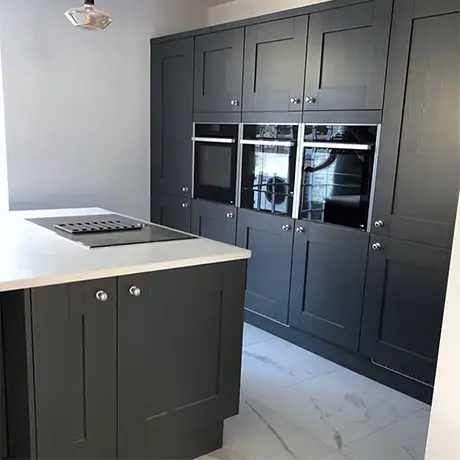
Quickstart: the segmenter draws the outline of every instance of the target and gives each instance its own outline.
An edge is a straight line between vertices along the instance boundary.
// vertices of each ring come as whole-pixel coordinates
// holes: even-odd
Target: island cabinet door
[[[37,446],[37,458],[42,459],[75,459],[116,458],[116,279],[109,279],[34,289],[31,293],[33,349]]]
[[[232,262],[123,277],[118,282],[119,302],[119,358],[118,369],[119,377],[118,400],[119,413],[118,430],[119,458],[195,458],[221,447],[223,420],[238,413],[239,400],[245,273],[246,261]]]

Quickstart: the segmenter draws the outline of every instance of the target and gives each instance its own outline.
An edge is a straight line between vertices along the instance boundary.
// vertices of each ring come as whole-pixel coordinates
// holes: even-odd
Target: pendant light
[[[89,30],[105,30],[113,21],[112,17],[94,7],[94,0],[84,0],[84,5],[81,7],[68,10],[65,15],[72,25],[78,28]]]

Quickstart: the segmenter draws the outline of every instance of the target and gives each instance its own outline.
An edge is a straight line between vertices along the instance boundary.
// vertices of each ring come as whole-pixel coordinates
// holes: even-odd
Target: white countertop
[[[95,279],[194,266],[230,261],[248,259],[251,255],[250,251],[202,238],[187,240],[129,245],[89,249],[25,220],[31,218],[82,215],[94,215],[112,212],[98,208],[83,208],[79,209],[10,212],[0,214],[0,292]]]

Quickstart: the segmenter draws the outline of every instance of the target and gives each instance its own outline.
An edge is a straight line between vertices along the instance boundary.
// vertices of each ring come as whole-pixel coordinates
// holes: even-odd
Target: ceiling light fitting
[[[94,7],[94,0],[84,0],[84,5],[81,7],[68,10],[65,15],[72,25],[78,28],[89,30],[104,30],[112,23],[113,19],[107,14],[99,10]]]

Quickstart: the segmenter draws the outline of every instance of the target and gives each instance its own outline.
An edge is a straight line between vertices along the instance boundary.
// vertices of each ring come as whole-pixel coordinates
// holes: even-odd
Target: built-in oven
[[[298,133],[298,125],[278,124],[249,124],[243,126],[242,138],[240,141],[242,148],[240,207],[268,213],[291,216],[293,209],[295,174]]]
[[[372,205],[380,126],[376,125],[313,125],[307,124],[301,126],[302,152],[298,159],[296,182],[296,200],[294,217],[306,220],[317,221],[370,231],[370,212]]]
[[[223,124],[195,123],[193,140],[194,156],[194,166],[193,197],[228,204],[236,204],[237,175],[238,151],[238,140],[239,124]]]

